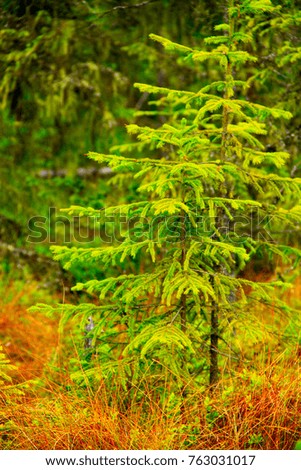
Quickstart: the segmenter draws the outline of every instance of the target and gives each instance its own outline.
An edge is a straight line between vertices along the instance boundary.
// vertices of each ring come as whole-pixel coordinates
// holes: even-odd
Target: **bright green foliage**
[[[144,261],[144,271],[139,273],[125,272],[118,276],[76,284],[74,290],[86,291],[99,299],[99,305],[58,306],[64,322],[75,314],[83,326],[92,315],[95,326],[89,334],[93,339],[93,360],[87,364],[89,377],[95,378],[98,363],[104,377],[111,378],[116,372],[123,376],[124,386],[135,384],[145,372],[157,387],[163,387],[167,376],[170,382],[181,388],[191,382],[201,384],[207,383],[210,362],[210,382],[213,386],[217,380],[218,356],[233,354],[227,343],[238,324],[252,333],[252,326],[259,321],[252,313],[254,302],[272,304],[289,315],[289,309],[275,294],[275,289],[287,286],[281,281],[257,282],[246,279],[241,275],[246,264],[258,253],[264,253],[271,258],[283,258],[287,264],[300,260],[301,250],[278,243],[272,232],[301,222],[301,178],[291,178],[275,171],[283,168],[289,156],[285,151],[268,151],[262,140],[268,131],[265,121],[272,119],[289,119],[292,115],[285,109],[269,107],[250,101],[247,96],[248,83],[238,78],[246,63],[255,62],[257,58],[242,48],[252,43],[252,35],[239,30],[239,18],[275,11],[269,0],[229,2],[227,22],[215,28],[218,34],[205,39],[205,48],[187,47],[156,35],[151,36],[169,51],[176,52],[196,70],[202,62],[209,61],[211,67],[215,67],[217,79],[198,91],[177,90],[142,84],[135,85],[140,91],[159,96],[152,104],[169,119],[157,128],[130,124],[128,131],[142,144],[143,156],[120,156],[121,150],[135,150],[135,145],[116,149],[112,156],[91,152],[87,155],[97,163],[108,165],[118,174],[131,173],[137,182],[139,198],[135,202],[101,210],[74,206],[67,210],[68,214],[95,217],[104,225],[112,214],[119,221],[126,216],[127,224],[122,233],[122,241],[94,248],[54,247],[55,258],[68,269],[74,263],[85,263],[92,260],[101,265],[117,265],[140,256]],[[147,158],[147,146],[151,148],[151,157]],[[252,296],[245,295],[251,288]]]
[[[289,151],[290,157],[286,166],[282,168],[281,175],[300,176],[300,107],[298,103],[301,88],[299,76],[300,64],[300,50],[301,44],[300,31],[301,15],[299,2],[290,1],[286,2],[272,2],[282,6],[277,8],[277,12],[259,19],[249,18],[246,27],[248,31],[252,30],[256,39],[252,45],[254,52],[261,55],[252,74],[248,79],[248,83],[253,94],[260,94],[260,98],[268,106],[278,103],[282,107],[291,112],[294,117],[289,124],[282,122],[269,122],[269,136],[267,144],[270,149],[277,147]],[[298,242],[294,233],[292,232],[285,236],[284,240]]]

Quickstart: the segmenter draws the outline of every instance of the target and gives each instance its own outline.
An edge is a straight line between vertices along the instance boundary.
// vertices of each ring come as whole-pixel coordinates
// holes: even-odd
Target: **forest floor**
[[[33,282],[20,287],[12,282],[1,295],[0,316],[0,339],[6,353],[15,368],[11,373],[13,384],[17,384],[17,389],[11,388],[11,394],[0,392],[0,449],[205,449],[292,449],[301,437],[301,419],[300,349],[297,345],[289,351],[285,348],[254,356],[254,363],[249,370],[242,368],[235,374],[235,379],[222,378],[223,391],[212,398],[205,392],[195,392],[180,406],[161,406],[146,390],[145,399],[138,404],[129,402],[125,410],[120,405],[120,400],[102,384],[95,390],[80,388],[71,381],[68,371],[68,357],[58,331],[58,319],[49,318],[28,312],[26,307],[40,300],[37,283]],[[301,281],[297,280],[292,293],[297,299],[301,299]]]

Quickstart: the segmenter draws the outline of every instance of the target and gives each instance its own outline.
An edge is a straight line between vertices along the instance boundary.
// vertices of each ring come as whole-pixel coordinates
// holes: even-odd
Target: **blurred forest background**
[[[0,340],[13,368],[7,371],[18,390],[4,395],[0,421],[2,448],[202,448],[292,448],[300,436],[300,386],[298,380],[300,353],[297,344],[288,354],[281,352],[256,375],[256,364],[251,375],[241,376],[241,385],[249,390],[243,397],[239,387],[220,398],[210,399],[198,406],[201,414],[195,417],[195,404],[190,407],[190,420],[183,421],[183,412],[169,401],[162,410],[151,400],[152,412],[146,420],[143,405],[122,409],[118,400],[87,388],[75,391],[67,371],[71,353],[64,351],[58,330],[58,318],[29,313],[26,309],[37,302],[68,301],[75,303],[85,298],[85,294],[72,293],[70,289],[75,283],[112,274],[98,265],[74,266],[67,272],[51,259],[50,245],[66,244],[64,225],[59,222],[59,210],[71,205],[88,206],[96,209],[136,200],[134,179],[124,188],[105,165],[99,166],[84,155],[89,151],[108,153],[112,147],[131,142],[125,126],[131,122],[156,128],[164,122],[164,116],[138,114],[147,107],[148,93],[141,93],[132,84],[138,82],[176,89],[197,90],[216,79],[216,70],[203,62],[194,70],[180,58],[164,53],[161,46],[149,40],[149,34],[153,33],[192,47],[202,47],[204,38],[211,35],[215,26],[223,22],[226,5],[222,0],[128,0],[124,2],[112,0],[2,0],[0,8],[0,130],[0,249],[1,261]],[[263,138],[267,151],[288,151],[291,157],[279,172],[282,176],[301,177],[301,110],[300,105],[301,83],[301,25],[300,0],[272,1],[273,5],[282,7],[269,14],[246,19],[246,27],[253,35],[254,42],[247,48],[259,58],[256,63],[245,63],[243,70],[244,79],[249,80],[248,99],[268,107],[273,105],[292,113],[290,121],[268,120],[268,137]],[[31,217],[47,217],[48,236],[35,244],[28,240]],[[274,268],[264,259],[259,259],[247,267],[249,279],[268,280]],[[294,286],[288,295],[295,308],[300,308],[301,285],[297,273],[289,280]],[[297,223],[294,229],[282,233],[282,242],[295,246],[300,245],[300,228]],[[230,399],[228,411],[222,411],[225,397]],[[272,381],[271,369],[279,364],[280,368]],[[49,207],[56,209],[49,219]],[[214,426],[221,430],[217,437]]]

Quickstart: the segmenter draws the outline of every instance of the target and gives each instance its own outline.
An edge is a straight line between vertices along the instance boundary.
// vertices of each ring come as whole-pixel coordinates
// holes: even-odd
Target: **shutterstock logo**
[[[210,217],[205,210],[193,213],[193,221],[188,215],[172,214],[149,215],[149,217],[127,216],[122,213],[113,213],[104,209],[99,212],[99,216],[93,217],[68,216],[61,214],[57,208],[49,207],[48,216],[34,216],[28,222],[28,233],[27,242],[34,244],[48,242],[52,244],[63,243],[74,243],[85,244],[91,242],[97,242],[110,244],[122,241],[125,236],[135,242],[151,239],[156,242],[165,239],[172,243],[178,241],[185,233],[185,237],[200,238],[204,237],[217,238],[229,243],[242,244],[248,239],[272,242],[271,231],[273,216],[261,216],[257,208],[252,209],[246,216],[242,213],[232,216]]]

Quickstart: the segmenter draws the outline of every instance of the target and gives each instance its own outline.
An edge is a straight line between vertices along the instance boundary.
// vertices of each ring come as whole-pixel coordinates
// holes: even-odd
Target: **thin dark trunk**
[[[185,214],[183,210],[181,213],[181,261],[182,269],[184,269],[184,265],[186,256],[186,237],[185,218]],[[184,292],[181,296],[180,305],[181,329],[184,333],[186,331],[187,313],[187,298]],[[186,424],[185,401],[187,394],[185,384],[181,388],[181,393],[182,399],[180,408],[182,424]],[[184,190],[184,186],[182,181],[182,200],[185,204]],[[184,355],[183,364],[184,369],[186,365],[186,359]]]
[[[184,270],[184,265],[186,257],[186,236],[185,217],[185,213],[182,209],[181,214],[181,232],[180,236],[181,242],[181,265]],[[182,294],[181,299],[180,313],[181,317],[181,328],[184,333],[186,331],[187,311],[187,299],[185,294]],[[184,185],[182,180],[182,202],[185,203],[184,189]]]
[[[181,317],[181,328],[184,333],[186,330],[186,320],[187,322],[186,313],[186,308],[187,310],[186,303],[186,295],[184,294],[182,294],[181,299],[181,309],[180,313]]]
[[[211,390],[215,389],[217,383],[219,378],[218,361],[218,323],[219,325],[218,319],[218,315],[217,306],[214,304],[211,313],[211,327],[210,350],[210,373],[209,382]]]
[[[218,305],[213,302],[211,313],[210,336],[210,372],[209,379],[210,391],[213,392],[216,388],[219,379],[218,358],[219,324],[219,318]],[[231,114],[229,108],[229,106],[224,104],[223,108],[222,123],[221,156],[221,161],[225,162],[229,156],[227,154],[227,150],[229,146],[229,139],[230,135],[229,130],[229,125],[231,122]],[[233,0],[229,0],[228,4],[228,8],[225,12],[225,23],[229,23],[229,37],[232,38],[234,31],[234,19],[228,17],[229,9],[233,7]],[[233,79],[233,71],[231,62],[228,56],[227,67],[225,71],[225,83],[229,85],[229,79]],[[222,211],[220,208],[219,211],[216,222],[217,229],[220,229],[223,225],[223,216]],[[220,185],[219,192],[219,196],[226,197],[228,192],[227,189],[227,185],[224,183]],[[228,100],[233,96],[229,92],[229,88],[226,86],[223,99]],[[216,268],[220,271],[224,268],[220,266]]]

